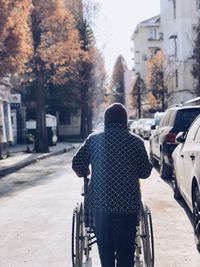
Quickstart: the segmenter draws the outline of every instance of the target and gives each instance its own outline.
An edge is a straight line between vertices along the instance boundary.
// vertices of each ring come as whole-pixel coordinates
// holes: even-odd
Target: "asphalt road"
[[[71,171],[71,158],[74,152],[72,152],[46,159],[25,168],[13,174],[6,176],[0,180],[0,267],[71,267],[71,227],[72,211],[77,202],[81,200],[82,181]],[[142,182],[143,199],[149,206],[151,210],[153,218],[155,246],[155,267],[199,267],[200,257],[195,245],[192,226],[191,215],[184,202],[179,203],[173,199],[171,186],[160,178],[158,173],[154,168],[150,178]],[[92,252],[92,267],[100,267],[96,246],[94,246]]]

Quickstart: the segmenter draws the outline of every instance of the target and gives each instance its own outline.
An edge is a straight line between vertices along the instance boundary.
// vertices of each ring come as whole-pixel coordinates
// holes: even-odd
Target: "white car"
[[[154,134],[159,125],[161,120],[165,113],[163,112],[156,112],[154,115],[153,122],[151,128],[151,135]]]
[[[130,126],[130,130],[131,132],[136,133],[136,131],[138,124],[138,120],[134,120]]]
[[[131,128],[134,133],[138,135],[141,135],[141,130],[143,126],[146,121],[150,120],[150,118],[141,118],[136,121],[132,123]]]
[[[194,217],[194,230],[197,247],[200,253],[200,116],[198,116],[189,129],[188,133],[181,132],[176,136],[176,141],[180,143],[176,148],[172,154],[173,162],[173,180],[174,197],[177,199],[183,197],[188,206],[192,212]]]
[[[148,139],[150,137],[151,133],[151,128],[153,121],[153,119],[147,119],[149,120],[145,121],[144,122],[141,126],[140,130],[140,134],[144,139]]]

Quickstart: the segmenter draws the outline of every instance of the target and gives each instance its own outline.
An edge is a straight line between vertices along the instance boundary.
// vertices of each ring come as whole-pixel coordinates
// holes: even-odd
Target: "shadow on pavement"
[[[189,219],[192,226],[194,225],[194,220],[193,215],[183,198],[179,199],[174,199],[174,201],[176,201],[185,211],[185,212]],[[163,179],[160,177],[162,180],[163,181],[169,186],[170,186],[170,187],[172,191],[172,195],[174,194],[173,190],[172,181],[170,179],[166,180],[168,179]],[[159,164],[158,166],[154,166],[154,168],[158,173],[160,176],[159,169]]]
[[[57,178],[62,172],[63,174],[63,169],[66,168],[67,162],[64,166],[63,164],[63,158],[59,160],[58,160],[53,163],[51,161],[51,166],[46,167],[45,165],[42,170],[40,165],[38,168],[30,166],[29,168],[25,169],[21,172],[14,173],[4,177],[0,179],[0,198],[4,197],[8,197],[13,195],[20,191],[24,190],[37,186],[48,183],[53,180]],[[63,166],[61,170],[61,161]]]

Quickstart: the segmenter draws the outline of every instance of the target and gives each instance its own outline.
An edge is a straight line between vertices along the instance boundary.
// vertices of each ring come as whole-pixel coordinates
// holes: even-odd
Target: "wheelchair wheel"
[[[78,204],[76,208],[74,210],[72,220],[72,266],[75,267],[82,267],[83,259],[84,241],[84,235],[83,216],[83,210],[82,203],[80,204]]]
[[[145,265],[147,267],[153,267],[154,265],[154,248],[153,229],[151,213],[148,207],[149,206],[143,205],[141,210],[140,225],[140,230],[142,242],[143,254]]]

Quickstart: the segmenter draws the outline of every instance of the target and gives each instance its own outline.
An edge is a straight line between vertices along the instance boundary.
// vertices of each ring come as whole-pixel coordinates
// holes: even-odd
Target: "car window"
[[[198,122],[198,126],[199,126],[196,133],[195,138],[195,142],[200,143],[200,126]]]
[[[159,127],[160,128],[164,126],[165,124],[166,119],[167,121],[167,117],[168,113],[166,112],[163,116],[160,122]]]
[[[196,109],[196,108],[194,109],[187,109],[179,110],[177,113],[177,114],[174,127],[177,132],[184,131],[188,131],[189,128],[191,124],[194,120],[200,113],[200,109]]]
[[[175,120],[177,112],[176,110],[172,110],[170,114],[170,119],[169,117],[168,125],[173,127],[174,125]]]
[[[159,125],[161,120],[163,116],[164,115],[157,115],[155,118],[155,123],[154,121],[155,125]]]
[[[197,133],[197,131],[200,125],[200,120],[195,120],[193,124],[191,126],[188,132],[187,137],[187,142],[192,142],[194,139]]]
[[[167,113],[163,126],[168,126],[169,124],[172,113],[172,110],[168,110]]]

